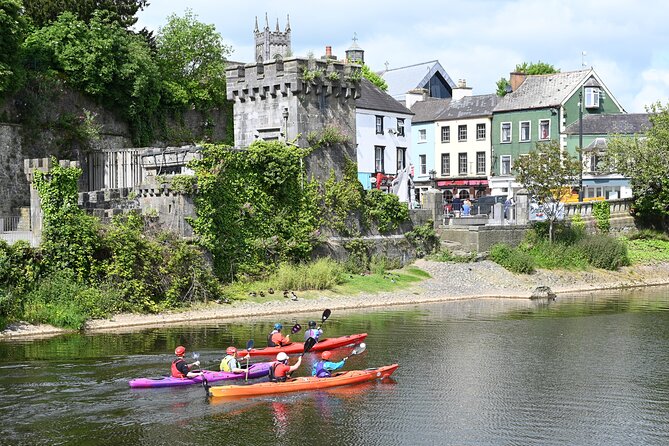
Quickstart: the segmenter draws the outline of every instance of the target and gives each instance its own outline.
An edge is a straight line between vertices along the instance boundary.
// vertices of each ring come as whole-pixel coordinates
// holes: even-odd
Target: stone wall
[[[328,238],[326,242],[314,249],[312,253],[312,258],[328,257],[340,262],[344,262],[348,259],[350,254],[345,247],[348,241],[357,240],[361,240],[368,246],[368,254],[372,256],[376,255],[398,260],[402,266],[406,265],[415,259],[415,248],[408,241],[404,235],[392,235],[390,236],[368,236],[355,238],[335,237]]]
[[[23,156],[21,148],[21,142],[20,127],[15,125],[0,125],[0,192],[3,196],[0,200],[0,216],[6,216],[15,215],[18,207],[22,206],[29,205],[30,193],[28,185],[23,172]]]

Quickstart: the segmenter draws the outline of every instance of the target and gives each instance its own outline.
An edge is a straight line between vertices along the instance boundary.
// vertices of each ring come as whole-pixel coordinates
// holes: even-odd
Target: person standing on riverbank
[[[186,350],[184,346],[178,346],[175,350],[175,355],[178,357],[172,361],[171,370],[171,376],[175,378],[193,378],[199,376],[202,372],[191,372],[192,368],[200,365],[200,361],[198,360],[193,363],[189,364],[185,361],[184,357]]]
[[[279,347],[287,345],[291,343],[288,335],[284,337],[281,332],[283,327],[281,323],[277,323],[274,325],[274,329],[268,336],[268,347]]]

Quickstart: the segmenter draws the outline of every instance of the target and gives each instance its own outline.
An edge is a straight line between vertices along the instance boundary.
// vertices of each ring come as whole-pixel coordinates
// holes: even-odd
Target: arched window
[[[463,189],[459,191],[458,195],[460,199],[466,199],[470,197],[470,194],[468,189]]]

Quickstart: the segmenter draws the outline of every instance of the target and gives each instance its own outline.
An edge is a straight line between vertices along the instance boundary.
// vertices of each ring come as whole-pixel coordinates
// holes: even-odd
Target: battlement
[[[40,171],[45,173],[50,172],[53,166],[53,162],[51,158],[36,158],[34,159],[24,159],[24,173],[26,176],[29,183],[33,183],[34,171]],[[77,161],[63,160],[59,160],[58,165],[62,167],[71,167],[80,168],[80,163]]]
[[[355,99],[359,97],[360,66],[329,60],[320,60],[294,57],[283,60],[279,58],[273,61],[251,64],[233,66],[226,69],[227,89],[227,98],[236,102],[257,101],[294,95],[323,94],[343,99]]]

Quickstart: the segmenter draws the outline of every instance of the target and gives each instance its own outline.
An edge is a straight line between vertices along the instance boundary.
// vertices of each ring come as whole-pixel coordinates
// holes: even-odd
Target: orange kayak
[[[209,395],[213,397],[226,397],[257,396],[271,394],[322,389],[361,383],[369,381],[387,379],[398,368],[399,364],[392,364],[392,365],[369,369],[344,372],[339,372],[328,378],[306,377],[299,377],[290,379],[284,382],[265,382],[247,385],[236,385],[214,386],[208,388]]]
[[[320,351],[329,350],[342,347],[360,344],[367,337],[367,333],[360,334],[356,334],[334,338],[324,339],[320,340],[310,351]],[[304,349],[304,342],[294,342],[290,344],[282,347],[276,347],[254,348],[249,351],[248,352],[251,356],[259,356],[264,355],[275,356],[280,352],[284,352],[287,354],[294,354],[303,353]],[[238,350],[238,356],[242,357],[246,355],[248,350]]]

